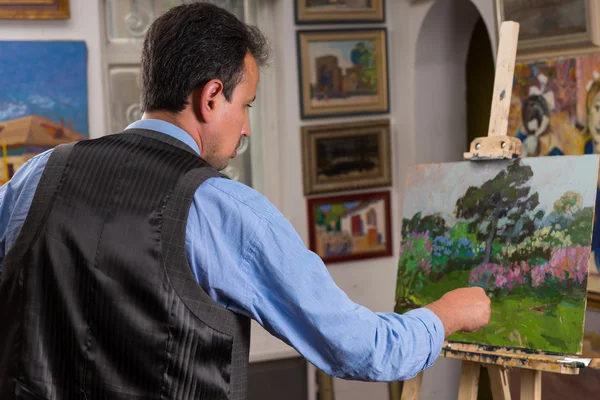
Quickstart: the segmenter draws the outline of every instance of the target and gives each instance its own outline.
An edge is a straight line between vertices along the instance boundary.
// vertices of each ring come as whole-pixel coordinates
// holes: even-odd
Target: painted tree
[[[418,233],[422,233],[429,232],[429,236],[433,238],[444,235],[448,230],[445,221],[441,215],[437,214],[422,216],[422,212],[417,212],[411,219],[403,218],[402,229],[402,237],[406,237],[413,232]]]
[[[333,230],[338,231],[341,229],[341,224],[340,219],[342,215],[346,212],[346,208],[344,204],[338,203],[333,203],[331,207],[325,218],[325,223],[329,232]]]
[[[493,178],[487,181],[479,187],[472,186],[468,188],[464,196],[457,200],[455,211],[456,217],[460,219],[469,220],[471,230],[476,231],[480,240],[485,240],[485,251],[483,263],[486,264],[490,262],[493,243],[499,232],[498,221],[508,215],[522,215],[535,209],[539,204],[539,197],[537,192],[531,194],[531,187],[526,185],[533,175],[532,169],[528,166],[522,165],[520,159],[512,163]]]
[[[377,90],[377,74],[375,60],[375,48],[373,42],[369,41],[361,41],[355,45],[351,52],[351,61],[353,64],[361,67],[359,76],[361,81],[365,84],[372,90]]]
[[[571,216],[582,210],[583,206],[583,199],[581,194],[575,191],[567,191],[554,203],[553,208],[553,212],[559,215],[563,216],[567,215]]]

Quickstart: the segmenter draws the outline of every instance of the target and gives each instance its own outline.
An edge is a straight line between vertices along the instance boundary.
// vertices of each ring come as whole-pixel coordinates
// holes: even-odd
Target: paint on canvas
[[[316,107],[322,106],[351,105],[357,103],[378,103],[378,79],[376,61],[376,45],[374,40],[340,40],[338,41],[318,41],[310,42],[308,48],[311,90],[310,98],[311,106]]]
[[[444,293],[460,287],[479,286],[485,289],[492,301],[491,324],[476,333],[456,333],[448,339],[453,341],[566,353],[577,353],[581,351],[591,240],[599,162],[598,155],[532,158],[480,163],[459,163],[423,165],[410,168],[406,182],[407,193],[404,204],[401,250],[398,269],[395,312],[402,312],[425,305],[440,298]]]
[[[9,176],[25,161],[35,155],[59,144],[82,139],[88,136],[87,65],[86,47],[84,42],[50,41],[5,41],[0,43],[0,125],[0,141],[4,141],[8,148]],[[3,177],[5,172],[0,172]]]
[[[519,37],[524,40],[535,39],[581,33],[586,33],[586,13],[585,0],[501,0],[504,7],[504,21],[517,21],[520,25]]]
[[[306,0],[306,8],[313,10],[328,10],[326,11],[335,10],[337,11],[342,10],[370,10],[372,7],[372,0]]]

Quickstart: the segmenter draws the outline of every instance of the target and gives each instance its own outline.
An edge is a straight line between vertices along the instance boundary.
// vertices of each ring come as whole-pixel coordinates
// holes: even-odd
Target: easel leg
[[[402,389],[401,400],[418,400],[419,398],[421,385],[422,383],[423,373],[419,373],[418,375],[413,378],[409,380],[404,382]]]
[[[490,381],[492,396],[494,400],[511,400],[508,371],[503,367],[495,365],[488,365],[487,369]]]
[[[521,400],[541,400],[541,392],[542,372],[534,370],[526,369],[521,369]]]
[[[480,364],[473,362],[467,361],[463,361],[460,381],[459,388],[458,400],[477,400],[479,379],[480,375],[481,368]]]
[[[400,400],[403,388],[403,382],[399,381],[393,381],[388,383],[388,388],[389,400]]]
[[[319,399],[324,400],[334,400],[335,398],[334,392],[333,377],[329,376],[324,372],[320,370],[316,371],[317,376],[317,380],[319,396]]]

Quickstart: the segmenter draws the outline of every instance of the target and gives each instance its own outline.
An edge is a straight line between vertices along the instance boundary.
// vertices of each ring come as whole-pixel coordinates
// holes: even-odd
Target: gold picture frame
[[[356,4],[357,5],[340,4],[341,2],[330,1],[326,0],[294,0],[295,8],[295,18],[296,24],[318,24],[345,23],[366,23],[385,22],[385,0],[378,0],[364,1],[364,5]]]
[[[27,19],[31,20],[66,19],[70,19],[70,9],[69,0],[0,0],[0,19]]]
[[[522,60],[553,55],[561,55],[588,51],[600,45],[600,3],[596,0],[568,0],[558,5],[552,4],[552,0],[545,0],[549,4],[532,7],[525,4],[520,0],[495,0],[495,11],[497,27],[496,31],[498,36],[501,23],[507,20],[518,22],[520,26],[518,50],[518,58]],[[555,21],[567,16],[571,19],[560,24]]]
[[[346,194],[329,197],[311,198],[307,200],[309,236],[309,249],[317,254],[326,265],[330,264],[379,257],[388,257],[392,255],[393,241],[391,225],[391,192],[387,190],[378,192],[366,192],[354,194]]]
[[[297,32],[299,83],[301,102],[301,119],[385,113],[389,112],[387,49],[387,30],[383,28],[372,28],[370,29],[336,30],[301,30]]]
[[[375,120],[338,124],[315,125],[302,127],[302,147],[304,194],[307,195],[332,192],[388,186],[392,184],[391,150],[390,137],[390,119]]]

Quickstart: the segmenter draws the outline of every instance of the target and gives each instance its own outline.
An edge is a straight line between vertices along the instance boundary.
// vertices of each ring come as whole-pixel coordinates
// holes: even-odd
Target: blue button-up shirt
[[[198,282],[210,297],[227,309],[254,319],[272,334],[292,346],[309,361],[329,375],[351,379],[386,381],[408,379],[432,365],[440,353],[444,337],[441,320],[428,309],[417,309],[401,315],[393,313],[376,313],[352,301],[334,282],[321,259],[307,248],[286,218],[262,195],[246,185],[228,179],[210,178],[197,189],[187,220],[186,247],[189,263]],[[52,149],[31,159],[20,167],[11,180],[0,188],[0,264],[13,245],[29,210],[36,188]],[[199,153],[198,145],[186,132],[168,122],[157,120],[140,120],[128,127],[154,130],[177,138]]]

